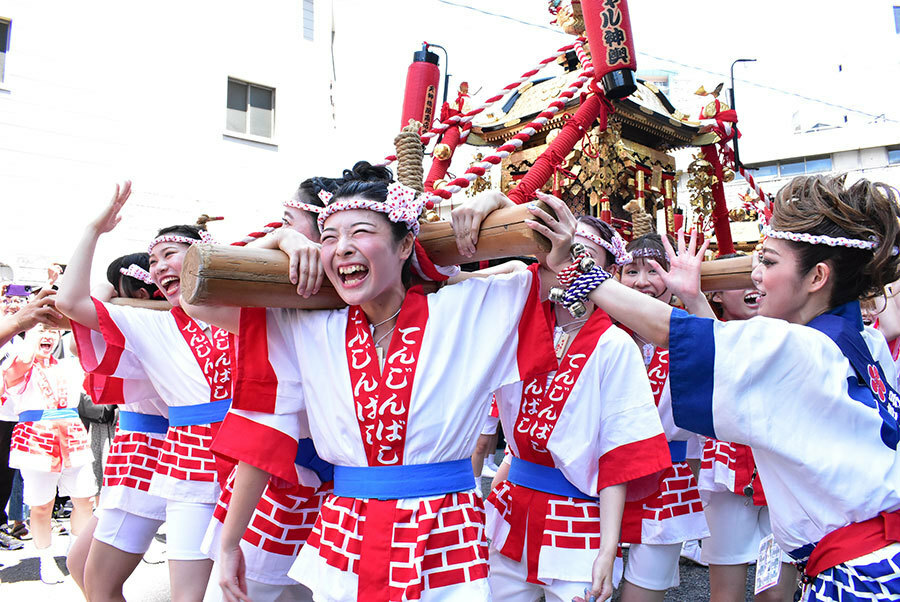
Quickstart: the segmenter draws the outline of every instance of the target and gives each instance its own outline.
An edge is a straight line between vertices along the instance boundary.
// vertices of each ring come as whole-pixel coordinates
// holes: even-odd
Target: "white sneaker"
[[[65,576],[59,568],[54,557],[50,554],[39,556],[40,568],[40,577],[42,582],[46,584],[56,584],[61,583],[65,580]]]
[[[701,561],[701,547],[697,540],[684,541],[680,556],[694,563],[704,567],[708,566],[708,563]]]
[[[485,478],[493,479],[496,475],[497,469],[496,465],[491,466],[492,462],[490,462],[486,459],[483,465],[481,476]]]

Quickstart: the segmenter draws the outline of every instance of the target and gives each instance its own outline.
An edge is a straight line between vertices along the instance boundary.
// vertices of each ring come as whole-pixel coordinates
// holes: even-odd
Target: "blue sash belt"
[[[687,441],[672,441],[668,443],[672,464],[683,462],[686,460],[687,448]]]
[[[587,495],[570,482],[559,469],[529,462],[513,456],[507,480],[515,484],[546,493],[583,500],[595,500],[598,498]]]
[[[299,441],[297,453],[295,459],[295,464],[305,467],[316,473],[319,478],[323,483],[334,480],[334,466],[320,458],[311,439],[306,438]]]
[[[166,434],[169,424],[168,419],[162,416],[128,411],[119,411],[119,429],[128,431],[161,434]]]
[[[225,417],[231,405],[231,398],[189,406],[173,406],[169,408],[169,426],[180,426],[201,425],[221,422]]]
[[[470,458],[430,464],[365,467],[334,466],[335,495],[344,497],[388,500],[434,496],[470,490],[476,487]]]
[[[77,419],[79,416],[76,408],[66,408],[65,409],[47,410],[29,410],[21,412],[18,417],[19,422],[34,422],[48,420]]]

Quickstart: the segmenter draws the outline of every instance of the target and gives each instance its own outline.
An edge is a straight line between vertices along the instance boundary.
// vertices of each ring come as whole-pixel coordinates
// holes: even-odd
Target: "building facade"
[[[250,3],[237,0],[138,3],[97,0],[91,2],[0,0],[0,183],[5,230],[0,240],[0,261],[13,269],[15,282],[40,284],[51,261],[66,262],[85,225],[112,195],[115,183],[131,178],[134,188],[119,228],[101,240],[94,273],[105,272],[106,263],[118,254],[141,250],[159,227],[176,223],[193,223],[203,213],[227,217],[209,228],[221,242],[230,242],[282,215],[280,201],[289,196],[301,180],[326,168],[334,126],[330,90],[333,78],[331,0]]]

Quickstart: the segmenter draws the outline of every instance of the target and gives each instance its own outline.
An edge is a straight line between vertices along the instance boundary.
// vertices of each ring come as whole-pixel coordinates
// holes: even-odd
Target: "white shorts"
[[[24,484],[24,502],[29,506],[41,506],[54,500],[58,489],[60,494],[74,498],[89,498],[97,492],[97,487],[91,463],[75,467],[68,467],[61,472],[47,472],[30,469],[20,469]]]
[[[576,596],[583,596],[585,589],[590,587],[590,582],[577,582],[554,579],[547,580],[545,586],[526,582],[527,575],[526,554],[522,553],[522,561],[516,562],[491,547],[489,557],[490,568],[488,577],[492,600],[507,602],[536,602],[543,598],[548,602],[569,602]],[[618,557],[614,560],[613,577],[613,585],[617,588],[622,576],[622,559]]]
[[[497,433],[498,426],[500,419],[497,417],[488,416],[483,426],[481,431],[481,435],[493,435]]]
[[[93,535],[94,539],[127,553],[143,555],[149,548],[155,534],[164,521],[140,516],[115,508],[102,509],[97,512],[98,521]]]
[[[678,586],[680,582],[679,575],[679,564],[682,542],[672,544],[633,544],[629,547],[628,556],[624,572],[624,579],[629,582],[642,588],[657,591],[664,591]]]
[[[709,528],[710,536],[702,540],[701,559],[708,564],[723,565],[736,565],[756,562],[760,541],[772,533],[769,518],[769,512],[767,506],[754,506],[746,497],[725,491],[707,493],[709,501],[704,510]],[[792,562],[789,556],[783,553],[783,562]]]
[[[167,555],[170,560],[209,560],[208,556],[201,551],[201,545],[205,534],[213,515],[215,504],[207,503],[166,500],[167,542]]]

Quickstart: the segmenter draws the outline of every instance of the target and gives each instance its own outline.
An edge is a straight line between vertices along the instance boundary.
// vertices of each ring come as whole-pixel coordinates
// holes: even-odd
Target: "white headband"
[[[615,259],[615,263],[620,266],[633,262],[632,254],[627,251],[625,241],[617,232],[613,231],[613,238],[611,244],[601,237],[588,232],[576,231],[575,236],[581,237],[601,247],[610,253]]]
[[[204,229],[199,230],[200,239],[191,238],[186,236],[169,234],[156,237],[150,244],[148,248],[148,254],[151,253],[153,248],[158,244],[167,242],[182,243],[192,245],[200,242],[207,243],[213,243],[214,241],[211,235]]]
[[[799,233],[775,230],[769,225],[762,225],[762,234],[767,237],[807,243],[825,245],[833,247],[843,247],[854,248],[864,250],[875,250],[879,245],[878,240],[869,240],[855,239],[843,237],[832,237],[824,235],[814,235],[807,233]],[[896,246],[892,248],[892,255],[897,255],[900,251]]]
[[[292,199],[290,199],[283,202],[284,207],[294,208],[306,211],[317,214],[323,210],[323,207],[318,206]]]
[[[120,274],[131,277],[147,284],[153,284],[152,278],[148,272],[136,264],[132,264],[127,268],[120,268]]]
[[[641,249],[636,249],[630,252],[632,260],[639,258],[650,258],[656,260],[664,259],[668,264],[669,260],[669,257],[667,253],[651,248],[639,248]]]
[[[384,202],[361,199],[340,200],[326,205],[324,209],[319,212],[318,223],[320,231],[323,229],[325,221],[332,214],[343,210],[366,209],[386,214],[390,221],[396,223],[405,223],[416,237],[419,232],[418,218],[425,203],[424,195],[417,196],[416,191],[395,181],[387,186],[387,196]],[[334,195],[323,190],[318,195],[327,203]]]

